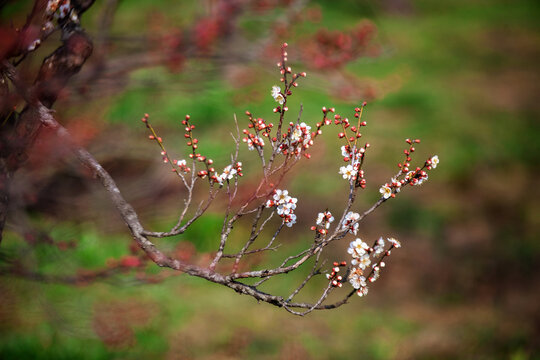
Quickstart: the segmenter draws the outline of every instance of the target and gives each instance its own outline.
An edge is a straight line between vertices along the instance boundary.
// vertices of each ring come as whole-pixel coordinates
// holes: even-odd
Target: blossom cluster
[[[414,144],[420,143],[420,139],[406,139],[406,141],[409,145],[408,149],[404,149],[405,159],[403,162],[398,163],[399,173],[388,182],[382,185],[379,191],[384,199],[393,198],[399,193],[402,187],[408,185],[415,186],[420,185],[428,180],[428,173],[423,169],[430,170],[436,168],[439,163],[439,157],[435,155],[427,159],[422,167],[417,167],[413,170],[410,170],[411,154],[416,150]]]
[[[248,117],[250,121],[247,128],[255,130],[253,134],[247,129],[243,130],[244,135],[247,135],[243,138],[243,142],[247,143],[249,151],[258,148],[262,149],[265,145],[263,137],[270,137],[270,134],[273,127],[273,123],[266,123],[265,119],[259,118],[255,119],[252,114],[248,111],[244,112]]]
[[[303,122],[299,124],[295,124],[291,122],[288,129],[287,134],[284,134],[284,141],[280,144],[279,149],[281,153],[285,155],[289,154],[293,154],[297,156],[304,150],[307,150],[313,143],[311,131],[311,127],[307,125]],[[309,158],[309,154],[305,156]]]
[[[296,209],[297,199],[288,195],[288,191],[284,190],[276,189],[274,193],[273,197],[266,202],[266,207],[268,208],[275,207],[278,215],[283,218],[283,222],[289,227],[292,227],[296,222],[296,216],[293,211]]]
[[[359,225],[358,222],[360,218],[360,214],[350,211],[346,214],[342,227],[342,230],[347,230],[348,232],[356,235],[358,230]]]
[[[386,243],[382,237],[375,242],[373,248],[359,238],[351,242],[347,251],[352,257],[351,265],[353,266],[349,275],[348,279],[353,288],[357,290],[357,294],[361,297],[367,295],[368,291],[367,282],[374,282],[379,278],[381,269],[386,264],[381,260],[385,257],[390,255],[393,248],[398,248],[402,245],[393,238],[387,238],[388,243],[390,244],[389,248],[385,250]]]
[[[343,277],[340,275],[338,275],[339,270],[340,272],[340,267],[344,267],[348,264],[344,261],[343,261],[339,263],[334,261],[333,265],[332,272],[328,274],[326,274],[327,279],[331,280],[331,285],[334,287],[342,287],[343,285],[342,280],[343,282]]]

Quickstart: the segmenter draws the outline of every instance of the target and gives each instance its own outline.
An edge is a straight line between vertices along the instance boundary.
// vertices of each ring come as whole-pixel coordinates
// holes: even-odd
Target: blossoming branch
[[[199,151],[199,143],[194,134],[195,128],[188,114],[182,122],[185,127],[185,138],[190,149],[191,166],[187,166],[186,160],[171,160],[162,142],[150,124],[148,114],[142,119],[151,133],[148,137],[159,145],[163,159],[182,180],[187,191],[185,205],[175,226],[168,231],[158,232],[142,231],[145,239],[180,235],[207,210],[219,192],[226,191],[228,203],[224,216],[222,232],[217,237],[217,248],[212,260],[206,268],[185,264],[169,266],[232,288],[239,292],[284,308],[293,314],[304,315],[314,310],[335,308],[346,303],[354,293],[363,296],[368,295],[368,284],[377,280],[386,264],[384,260],[402,244],[393,238],[378,238],[370,246],[360,238],[356,238],[361,221],[383,203],[397,195],[403,187],[420,185],[428,179],[427,171],[437,167],[439,160],[437,156],[429,157],[421,167],[412,168],[411,163],[415,147],[420,141],[407,139],[408,148],[404,149],[405,159],[398,164],[399,172],[387,183],[381,185],[379,190],[381,197],[373,206],[361,213],[353,210],[358,189],[365,189],[367,184],[366,177],[363,167],[369,143],[360,142],[362,135],[361,131],[368,123],[362,118],[367,103],[355,108],[352,119],[336,113],[335,108],[322,107],[322,119],[312,126],[300,121],[301,111],[297,121],[287,121],[286,116],[289,110],[287,102],[302,78],[307,77],[305,72],[295,73],[287,64],[287,44],[282,45],[281,60],[277,65],[279,69],[281,86],[273,85],[270,94],[278,105],[273,110],[277,119],[271,121],[254,115],[246,110],[247,126],[235,139],[236,151],[231,157],[231,163],[225,164],[222,171],[217,171],[213,161]],[[347,164],[340,167],[338,173],[348,184],[348,199],[337,218],[328,210],[320,212],[311,227],[314,234],[312,243],[303,250],[293,255],[284,257],[278,267],[240,272],[241,261],[249,255],[279,249],[274,244],[285,226],[291,229],[297,221],[296,209],[299,200],[280,186],[283,178],[302,157],[310,158],[309,150],[326,127],[332,125],[339,127],[338,137],[343,143],[340,149],[342,160]],[[234,202],[239,190],[242,164],[239,160],[241,142],[246,144],[248,150],[257,152],[262,166],[262,173],[257,187],[240,206]],[[282,276],[305,265],[308,261],[312,262],[310,270],[305,278],[287,297],[262,292],[258,287],[277,276]],[[328,283],[319,298],[311,303],[293,302],[294,298],[312,278],[325,272]],[[331,268],[326,267],[323,251],[331,242],[343,240],[350,236],[354,236],[348,247],[349,260],[334,261]],[[231,252],[228,242],[234,225],[241,217],[249,217],[251,221],[251,233],[240,250]],[[185,218],[192,204],[192,196],[195,182],[207,178],[209,195],[206,201],[199,204],[191,218]],[[264,246],[254,247],[256,240],[262,236],[263,228],[271,226],[274,213],[281,219]],[[352,289],[345,293],[339,302],[326,303],[329,294],[337,288],[342,288],[346,280]],[[225,258],[233,258],[234,262],[227,272],[225,265],[217,267]],[[241,281],[249,278],[259,278],[253,286]],[[172,260],[175,265],[178,260]]]

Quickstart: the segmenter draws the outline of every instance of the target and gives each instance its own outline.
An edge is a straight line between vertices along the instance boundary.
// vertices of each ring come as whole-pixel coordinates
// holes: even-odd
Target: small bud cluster
[[[379,278],[381,268],[385,267],[385,263],[382,261],[385,257],[390,255],[393,248],[398,248],[402,245],[392,237],[387,239],[390,245],[387,250],[385,247],[385,241],[381,236],[372,247],[358,238],[350,243],[348,250],[348,253],[353,257],[351,264],[353,267],[349,275],[349,281],[360,297],[365,296],[368,292],[367,282],[374,282]],[[370,267],[371,270],[366,275],[366,273]]]
[[[159,146],[161,150],[162,161],[165,163],[169,163],[171,167],[172,171],[178,174],[183,173],[187,173],[191,171],[190,167],[188,167],[185,160],[177,160],[175,159],[171,160],[166,149],[165,149],[162,138],[158,136],[149,121],[149,115],[145,114],[141,120],[146,126],[149,130],[151,134],[147,138],[152,141],[156,141]],[[187,119],[190,116],[186,116]]]
[[[297,87],[298,85],[297,80],[301,77],[306,77],[306,72],[297,73],[293,73],[291,67],[287,65],[288,55],[286,49],[289,45],[287,43],[283,43],[281,49],[281,62],[278,62],[277,65],[280,70],[281,77],[279,81],[285,83],[285,90],[281,93],[279,86],[274,86],[272,90],[272,95],[276,101],[283,105],[286,101],[287,96],[292,95],[291,87]],[[289,82],[288,77],[287,77],[290,73],[292,77],[292,81]]]
[[[279,216],[283,218],[283,222],[289,227],[292,227],[296,222],[296,216],[294,213],[295,208],[296,210],[297,198],[290,197],[287,190],[283,190],[275,189],[272,199],[267,200],[266,205],[267,208],[275,207],[277,212]]]
[[[346,230],[351,233],[356,235],[359,227],[358,222],[360,218],[360,214],[350,211],[346,214],[342,228],[342,230]]]
[[[360,127],[367,126],[367,122],[362,120],[362,114],[367,102],[364,102],[361,107],[355,107],[355,117],[357,121],[356,125],[351,125],[349,119],[341,117],[339,114],[334,115],[334,123],[337,125],[341,125],[343,131],[338,134],[339,139],[345,139],[347,143],[341,147],[343,159],[348,165],[340,167],[339,174],[342,175],[343,179],[354,182],[355,187],[365,188],[366,184],[366,181],[364,177],[364,172],[361,168],[364,160],[366,149],[371,145],[367,143],[362,147],[358,146],[358,140],[362,135],[360,132]],[[327,111],[323,107],[323,112],[326,118]]]
[[[328,211],[323,212],[325,213],[319,213],[317,218],[316,225],[311,227],[312,232],[313,231],[317,231],[320,235],[325,235],[327,234],[331,224],[334,220],[334,218],[330,212]]]
[[[206,169],[198,171],[196,175],[202,179],[206,178],[208,176],[209,181],[211,184],[215,183],[219,183],[215,169],[213,166],[213,160],[202,155],[198,152],[199,140],[193,136],[193,130],[197,127],[190,122],[191,118],[190,115],[186,115],[184,121],[183,119],[181,124],[185,126],[184,130],[185,130],[184,136],[186,140],[186,145],[191,148],[191,152],[188,156],[195,161],[202,163]]]
[[[193,130],[197,127],[190,122],[191,117],[187,114],[182,122],[185,131],[184,136],[186,140],[186,145],[191,148],[191,152],[188,157],[193,160],[193,164],[198,161],[206,167],[195,174],[202,179],[208,177],[210,184],[219,184],[220,186],[237,176],[242,176],[242,163],[238,162],[226,166],[221,174],[217,173],[213,165],[213,160],[202,155],[198,152],[199,140],[193,136]],[[183,178],[183,173],[191,172],[192,170],[184,159],[180,160],[175,159],[171,160],[164,146],[162,138],[158,136],[149,122],[149,115],[147,113],[141,120],[151,132],[149,139],[157,142],[161,149],[162,162],[171,164],[172,171],[176,173]]]
[[[248,128],[253,129],[255,133],[252,133],[246,129],[243,130],[244,135],[247,135],[243,138],[243,142],[247,143],[249,150],[253,150],[257,148],[262,149],[265,145],[263,137],[269,138],[273,126],[272,122],[267,124],[265,120],[261,118],[255,119],[252,114],[248,111],[246,111],[246,115],[248,116],[250,123],[248,124]]]
[[[340,267],[344,267],[348,264],[344,261],[343,261],[339,263],[334,261],[332,271],[330,274],[326,274],[327,279],[331,280],[331,285],[334,287],[342,287],[343,285],[342,280],[343,282],[343,276],[336,274],[340,271]]]
[[[281,61],[277,63],[281,75],[280,82],[284,83],[284,90],[282,91],[280,87],[276,85],[272,86],[271,94],[275,101],[280,105],[272,110],[276,113],[280,113],[282,119],[284,112],[288,111],[288,107],[286,106],[287,98],[288,96],[292,95],[292,88],[298,86],[298,82],[297,82],[300,77],[306,77],[306,72],[297,73],[293,73],[291,67],[287,65],[287,57],[288,55],[286,49],[289,45],[287,43],[283,43],[281,49]],[[287,77],[291,74],[292,80]]]
[[[402,187],[408,185],[414,186],[419,185],[428,180],[428,173],[423,169],[430,170],[436,168],[439,162],[439,159],[437,155],[431,157],[424,163],[423,167],[417,167],[413,170],[410,170],[411,154],[416,151],[414,144],[420,143],[420,139],[406,139],[406,143],[408,144],[408,148],[404,149],[405,159],[403,162],[398,163],[399,173],[388,183],[383,184],[379,191],[384,199],[393,198],[399,193]]]
[[[281,61],[277,63],[277,66],[280,70],[281,77],[280,82],[284,83],[284,90],[282,91],[280,87],[276,85],[272,86],[271,94],[275,101],[280,105],[272,110],[276,113],[280,113],[281,119],[285,111],[288,111],[286,104],[288,96],[292,95],[292,88],[298,86],[298,82],[297,82],[300,77],[306,77],[306,72],[297,73],[293,73],[291,67],[287,65],[287,57],[288,55],[286,49],[289,45],[287,43],[283,43],[281,49]],[[290,81],[288,77],[290,74],[292,78]]]

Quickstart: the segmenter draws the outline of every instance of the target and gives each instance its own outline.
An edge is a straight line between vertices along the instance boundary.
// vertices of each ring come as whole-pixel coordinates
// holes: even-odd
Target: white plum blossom
[[[223,170],[222,177],[223,175],[226,179],[231,180],[237,172],[238,171],[231,166],[233,165],[229,165]]]
[[[349,211],[345,217],[342,229],[347,229],[352,233],[356,235],[359,226],[357,222],[360,218],[360,214],[350,211]]]
[[[223,185],[224,181],[233,179],[234,176],[237,172],[237,170],[230,165],[229,165],[224,169],[222,174],[217,174],[216,172],[215,178],[216,176],[216,181],[220,184],[218,185]]]
[[[289,203],[284,203],[279,205],[278,204],[277,211],[278,215],[287,215],[291,214],[296,206],[295,204]]]
[[[349,276],[349,281],[353,288],[357,290],[357,294],[361,297],[367,295],[368,291],[368,289],[365,277],[363,276],[363,272],[361,269],[357,268],[353,268]]]
[[[437,155],[433,156],[430,160],[431,160],[431,166],[434,170],[436,168],[439,163],[439,159]]]
[[[340,167],[339,174],[341,174],[343,178],[343,179],[350,180],[356,173],[352,165],[346,165],[348,166],[344,166]]]
[[[271,94],[275,101],[279,103],[281,105],[284,103],[285,99],[283,95],[279,86],[275,85],[272,87]]]
[[[357,258],[353,259],[351,262],[352,265],[355,266],[357,265],[363,270],[372,263],[369,255],[367,254]]]
[[[359,269],[355,268],[354,267],[349,276],[349,281],[353,287],[355,289],[359,289],[367,286],[365,277],[363,276],[363,272]]]
[[[348,249],[348,253],[351,254],[353,258],[358,258],[366,254],[369,249],[369,246],[359,238],[355,239],[357,240],[351,242]]]
[[[296,223],[296,220],[297,218],[295,214],[290,214],[290,215],[284,218],[284,221],[287,226],[290,227]]]
[[[316,225],[322,226],[326,229],[328,229],[330,228],[330,224],[334,221],[334,217],[332,215],[329,211],[325,211],[324,213],[319,213],[317,218]]]
[[[377,255],[378,255],[384,252],[385,241],[384,240],[381,236],[377,241],[374,247],[374,254]]]
[[[379,191],[383,196],[385,200],[391,197],[392,193],[392,189],[386,184],[382,186],[381,187]]]
[[[394,248],[399,248],[401,247],[401,243],[397,240],[393,238],[387,238],[387,240],[391,243]]]
[[[361,287],[361,288],[357,290],[357,295],[361,297],[366,296],[368,292],[368,288],[367,286],[365,287]]]
[[[296,208],[297,198],[294,198],[288,195],[288,191],[284,190],[276,189],[272,199],[268,199],[265,204],[268,208],[272,207],[276,207],[276,211],[279,216],[283,218],[284,223],[289,227],[296,223],[296,215],[293,213]]]
[[[277,189],[274,194],[273,199],[277,202],[275,203],[281,204],[288,200],[290,197],[287,190],[283,190]]]
[[[357,238],[356,240],[351,242],[348,249],[348,253],[354,258],[350,263],[354,266],[358,265],[360,269],[364,269],[371,264],[370,255],[370,249],[369,245],[361,240],[362,239]]]

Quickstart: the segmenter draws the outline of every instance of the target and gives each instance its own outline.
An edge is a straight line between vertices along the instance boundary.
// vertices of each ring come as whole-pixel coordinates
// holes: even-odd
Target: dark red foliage
[[[303,60],[309,65],[318,69],[338,68],[343,66],[349,62],[369,53],[371,41],[376,33],[376,28],[371,22],[364,22],[353,29],[348,31],[344,31],[321,29],[311,38],[304,41],[302,47]]]

